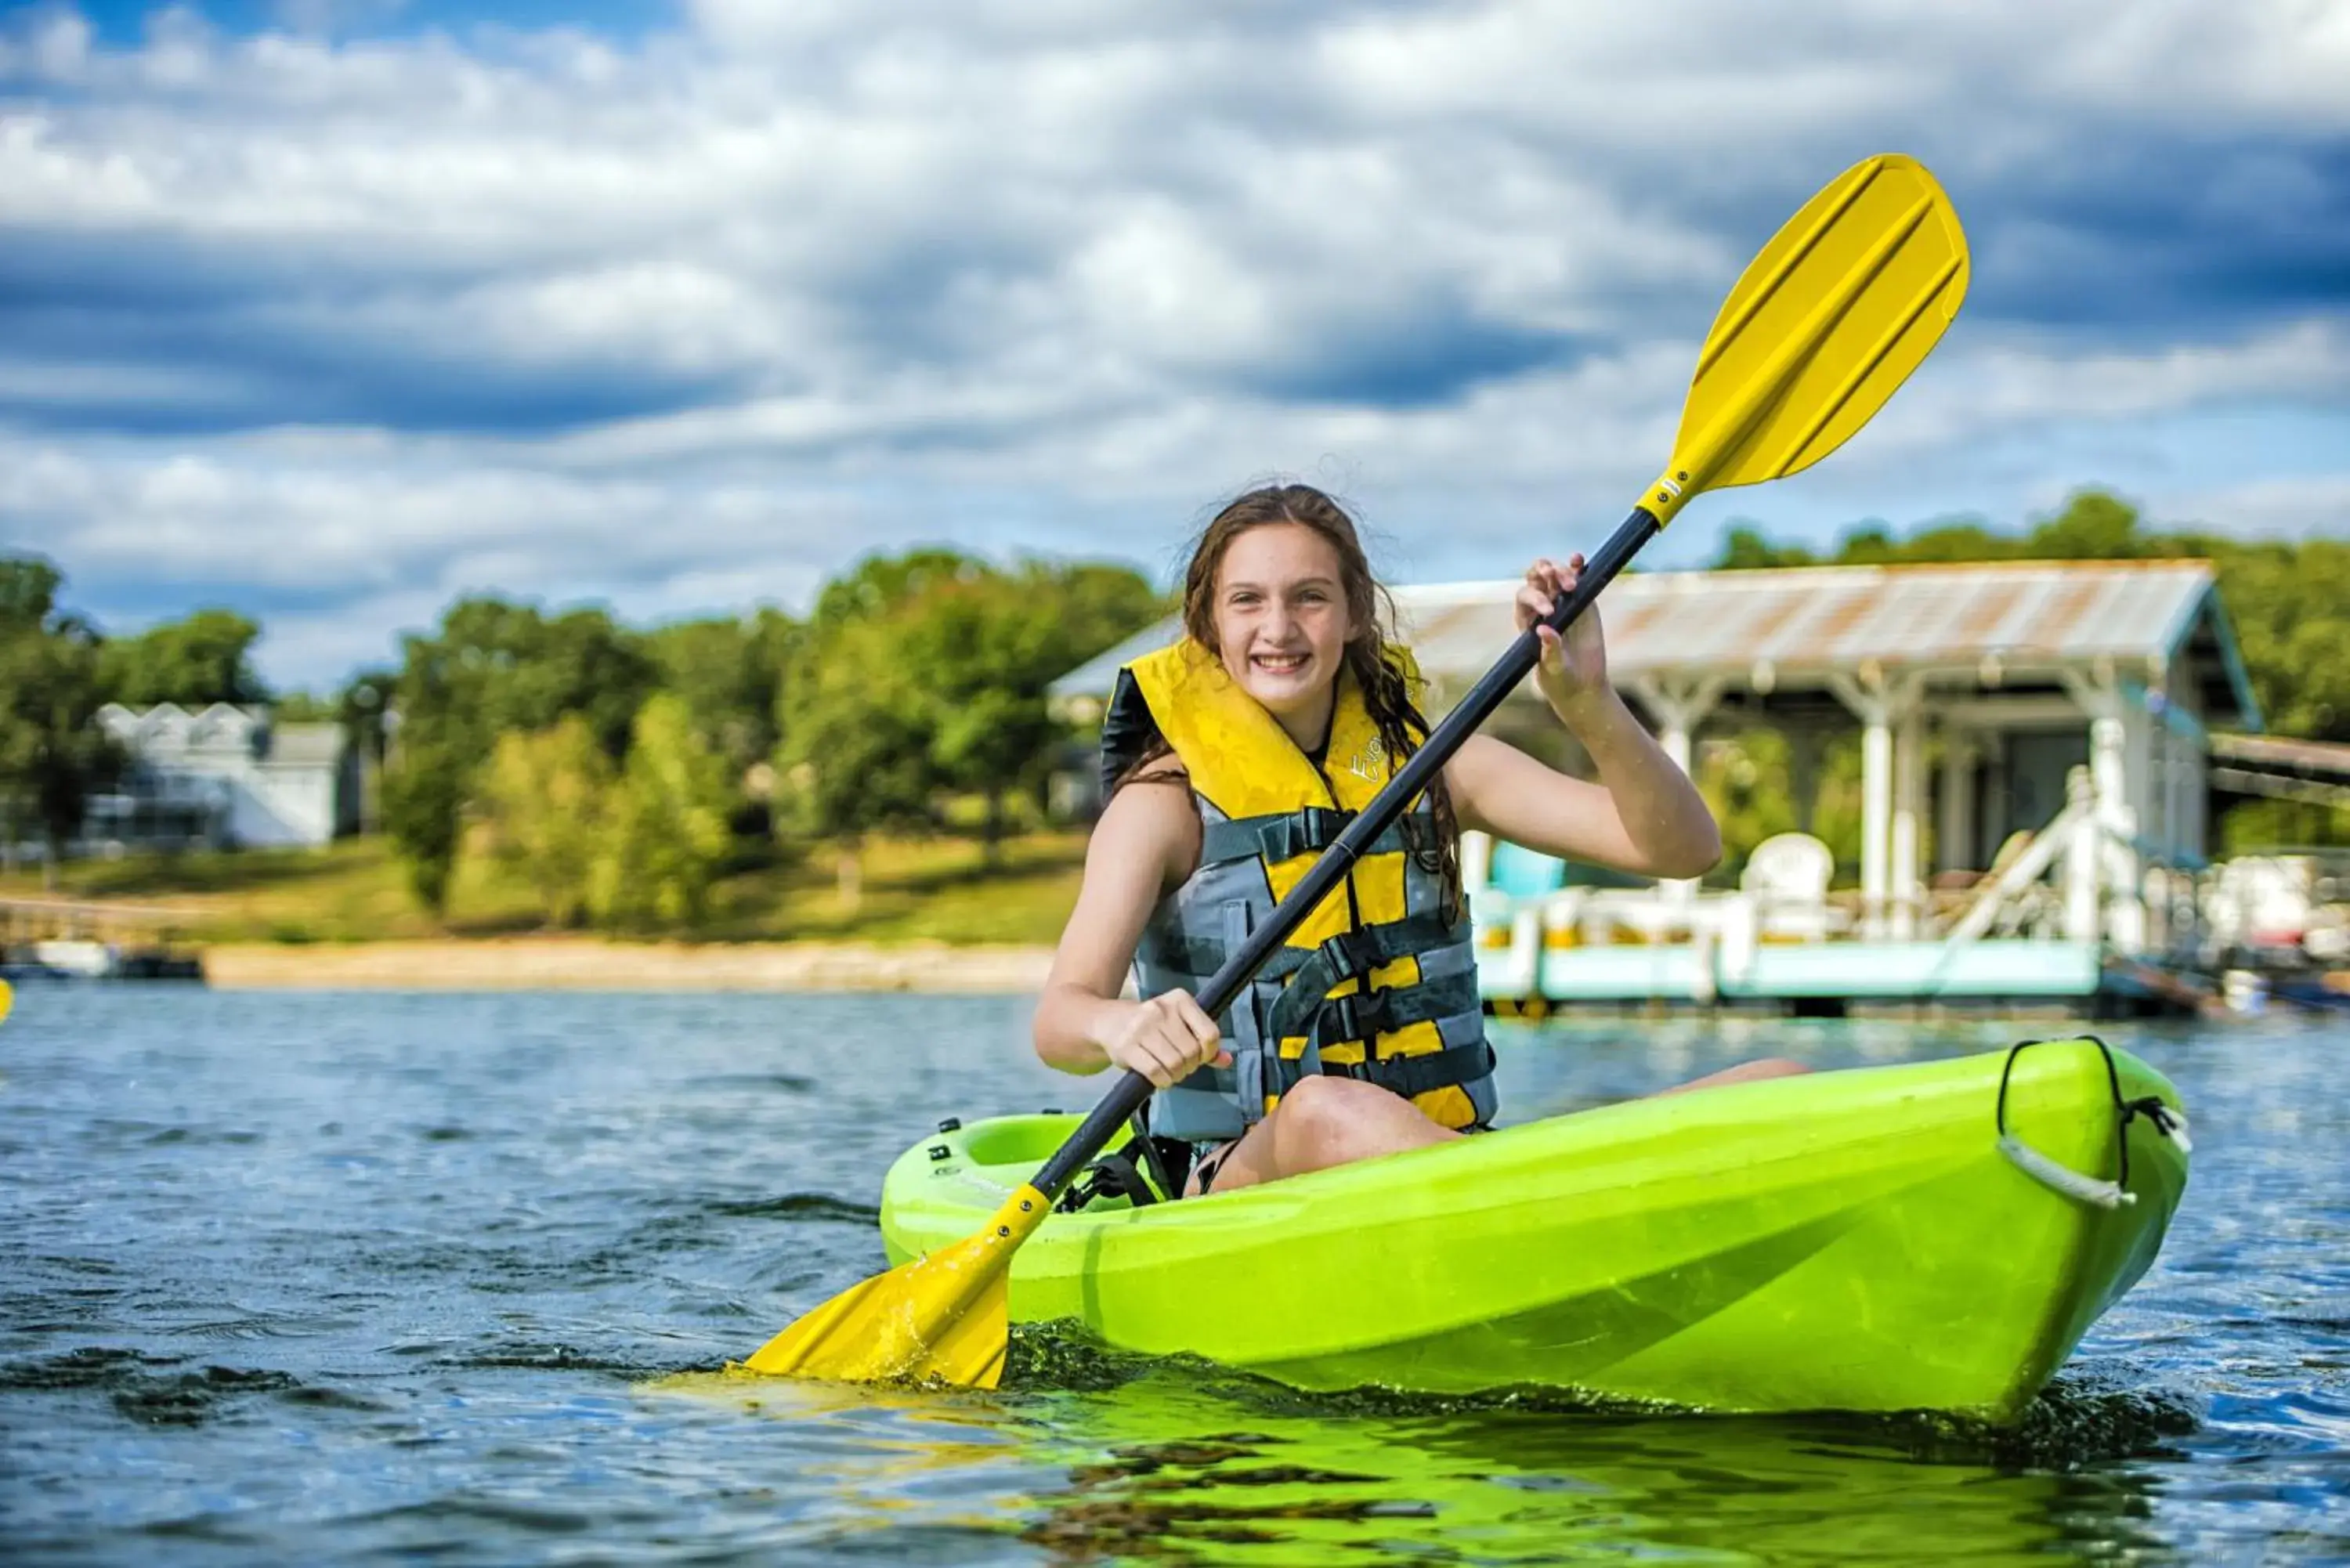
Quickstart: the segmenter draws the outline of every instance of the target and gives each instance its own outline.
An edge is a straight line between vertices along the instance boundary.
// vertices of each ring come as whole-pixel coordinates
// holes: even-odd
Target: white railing
[[[2010,864],[1978,892],[1944,935],[1945,946],[1959,947],[1999,929],[2021,932],[2043,913],[2045,895],[2041,890],[2042,880],[2062,857],[2063,924],[2068,936],[2076,934],[2084,924],[2094,933],[2095,923],[2097,847],[2100,836],[2093,792],[2086,787],[2085,770],[2076,770],[2068,784],[2068,802],[2051,821],[2036,833]]]
[[[2129,957],[2198,958],[2208,945],[2207,867],[2169,858],[2135,837],[2127,815],[2098,800],[2089,769],[2076,767],[2068,777],[2065,805],[2039,830],[2019,839],[1953,911],[1938,910],[1921,895],[1908,905],[1908,928],[1951,950],[1987,938],[2047,939],[2103,945],[2108,951]],[[1848,901],[1820,894],[1802,898],[1760,888],[1689,897],[1669,889],[1573,888],[1515,898],[1486,888],[1476,902],[1485,946],[1481,958],[1501,989],[1514,980],[1532,985],[1544,950],[1562,946],[1690,944],[1713,953],[1731,971],[1742,970],[1760,943],[1831,941],[1881,933],[1888,922],[1854,917]],[[1473,885],[1483,878],[1484,856],[1473,850],[1463,861]]]

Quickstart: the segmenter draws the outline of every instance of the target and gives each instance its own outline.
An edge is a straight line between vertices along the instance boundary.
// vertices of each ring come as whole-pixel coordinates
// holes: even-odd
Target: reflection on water
[[[877,1389],[676,1376],[747,1354],[791,1316],[879,1266],[873,1199],[888,1159],[938,1116],[1082,1104],[1087,1092],[1026,1059],[1019,1002],[893,997],[275,997],[95,990],[27,994],[0,1041],[0,1509],[15,1559],[56,1562],[440,1561],[1450,1563],[2295,1562],[2350,1558],[2343,1490],[2350,1407],[2350,1205],[2334,1035],[2276,1020],[2246,1031],[2115,1032],[2180,1083],[2197,1118],[2198,1169],[2164,1256],[2014,1430],[1917,1418],[1702,1419],[1522,1394],[1461,1401],[1304,1395],[1198,1363],[1128,1358],[1054,1329],[1021,1331],[1002,1392]],[[1769,1049],[1826,1067],[1984,1048],[2045,1028],[1729,1022],[1505,1029],[1502,1078],[1512,1116],[1552,1114],[1659,1086]]]
[[[834,1530],[900,1548],[910,1536],[1011,1535],[1062,1562],[1131,1558],[1201,1563],[1669,1561],[1700,1563],[2037,1562],[2074,1550],[2110,1557],[2156,1552],[2161,1538],[2147,1523],[2159,1483],[2151,1470],[2110,1461],[2163,1453],[2163,1438],[2193,1429],[2192,1413],[2131,1396],[2060,1387],[2037,1431],[2002,1432],[1914,1418],[1709,1418],[1568,1408],[1543,1397],[1437,1401],[1370,1394],[1338,1400],[1303,1395],[1192,1362],[1125,1366],[1115,1386],[994,1392],[868,1389],[696,1375],[664,1380],[659,1393],[700,1398],[798,1431],[837,1424],[856,1429],[819,1471],[837,1504]],[[1038,1358],[1029,1345],[1014,1368],[1033,1379]],[[1026,1482],[1017,1499],[995,1490],[1015,1475]]]
[[[1106,1460],[1072,1463],[1069,1491],[1043,1501],[1046,1516],[1026,1536],[1076,1556],[1153,1547],[1209,1561],[1290,1560],[1293,1546],[1345,1547],[1375,1559],[1525,1562],[1668,1557],[1698,1562],[1918,1561],[1920,1540],[1934,1539],[1939,1558],[1992,1560],[2043,1551],[2064,1540],[2066,1511],[2101,1511],[2093,1532],[2105,1542],[2125,1538],[2122,1497],[2081,1497],[2062,1475],[2002,1475],[1973,1466],[1925,1466],[1856,1434],[1794,1423],[1587,1417],[1567,1420],[1529,1412],[1378,1421],[1262,1416],[1243,1430],[1213,1430],[1232,1414],[1175,1392],[1136,1406],[1093,1397],[1055,1411],[1055,1435],[1107,1450]]]

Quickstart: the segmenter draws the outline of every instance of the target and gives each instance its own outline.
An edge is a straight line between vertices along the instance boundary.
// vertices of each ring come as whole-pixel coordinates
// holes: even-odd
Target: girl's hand
[[[1538,634],[1542,646],[1535,679],[1545,698],[1565,721],[1585,698],[1608,691],[1604,639],[1596,603],[1574,621],[1564,638],[1548,625],[1539,625]],[[1564,566],[1546,558],[1537,560],[1529,569],[1515,599],[1516,626],[1522,631],[1540,622],[1574,588],[1586,558],[1577,553]]]
[[[1175,991],[1139,1002],[1113,1023],[1102,1045],[1111,1064],[1144,1075],[1158,1088],[1167,1089],[1209,1062],[1227,1066],[1232,1058],[1221,1049],[1219,1029],[1189,992]]]

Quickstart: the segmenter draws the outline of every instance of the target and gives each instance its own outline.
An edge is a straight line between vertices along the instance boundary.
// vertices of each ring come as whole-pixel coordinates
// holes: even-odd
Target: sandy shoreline
[[[1040,990],[1053,956],[1051,948],[913,943],[899,946],[840,943],[625,943],[588,938],[518,938],[460,940],[315,944],[219,944],[203,952],[206,981],[219,989],[402,989],[452,991],[584,990],[781,992],[827,991],[916,991],[955,993],[1033,992]]]

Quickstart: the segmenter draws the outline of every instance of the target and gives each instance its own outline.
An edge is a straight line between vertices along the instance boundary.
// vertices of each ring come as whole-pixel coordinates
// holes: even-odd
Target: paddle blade
[[[1023,1188],[1005,1203],[984,1231],[961,1242],[861,1282],[799,1318],[741,1365],[750,1373],[861,1382],[915,1380],[993,1388],[1000,1382],[1008,1340],[1008,1272],[1014,1251],[1049,1210],[1049,1202],[1034,1188]]]
[[[1966,238],[1947,196],[1929,171],[1910,158],[1889,154],[1867,160],[1842,174],[1806,203],[1751,263],[1717,317],[1701,353],[1663,486],[1672,510],[1696,491],[1749,484],[1796,472],[1827,455],[1868,421],[1936,345],[1963,300],[1970,270]]]
[[[9,982],[5,980],[0,980],[0,1022],[5,1022],[13,1005],[13,992]]]

